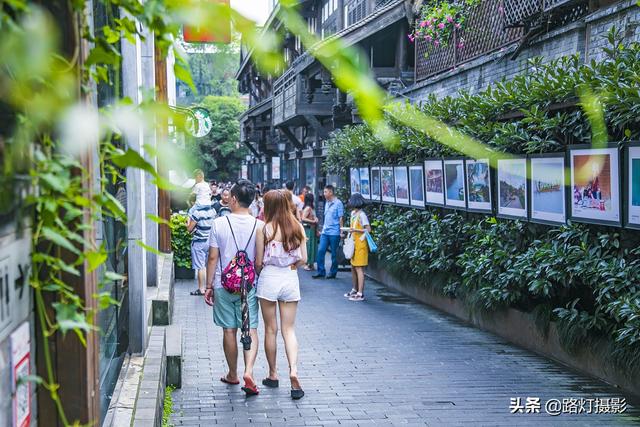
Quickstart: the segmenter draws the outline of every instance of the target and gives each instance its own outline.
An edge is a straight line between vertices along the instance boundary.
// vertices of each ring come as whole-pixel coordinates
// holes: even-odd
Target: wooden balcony
[[[311,80],[306,79],[304,75],[296,73],[293,68],[280,78],[274,86],[273,103],[273,125],[277,126],[285,124],[299,124],[305,121],[305,116],[331,116],[335,95],[335,90],[332,90],[328,93],[323,93],[320,87],[312,86]]]

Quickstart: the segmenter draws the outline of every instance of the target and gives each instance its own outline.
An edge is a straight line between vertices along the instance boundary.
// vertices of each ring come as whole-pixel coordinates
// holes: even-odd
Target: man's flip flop
[[[225,378],[227,377],[221,377],[220,380],[222,382],[231,385],[237,385],[241,383],[239,381],[233,382],[230,381]]]
[[[303,390],[301,389],[291,389],[291,398],[294,400],[298,400],[302,398],[305,394]]]
[[[200,289],[198,289],[189,293],[191,294],[189,295],[196,296],[201,296],[205,294],[201,292]]]
[[[275,380],[268,378],[266,378],[262,380],[262,384],[268,387],[273,388],[278,388],[279,386],[279,380]]]

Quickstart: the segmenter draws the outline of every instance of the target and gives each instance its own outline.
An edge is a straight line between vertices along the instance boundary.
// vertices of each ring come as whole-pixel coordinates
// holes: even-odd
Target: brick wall
[[[607,45],[606,34],[613,25],[622,30],[626,42],[640,41],[640,9],[635,0],[623,0],[589,15],[580,21],[572,23],[543,35],[533,40],[519,54],[515,60],[509,59],[516,48],[516,44],[469,62],[455,69],[420,82],[404,91],[400,97],[407,97],[414,102],[420,102],[433,93],[439,97],[454,96],[461,90],[473,93],[483,90],[489,85],[504,78],[509,79],[520,73],[529,72],[528,60],[535,57],[542,57],[545,63],[557,58],[578,53],[583,61],[592,59],[599,60],[603,58],[603,50]]]

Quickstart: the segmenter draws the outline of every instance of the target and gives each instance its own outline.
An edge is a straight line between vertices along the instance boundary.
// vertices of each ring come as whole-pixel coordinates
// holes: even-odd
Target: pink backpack
[[[257,219],[255,222],[247,243],[244,249],[240,250],[232,227],[228,217],[226,217],[228,223],[236,246],[237,251],[235,255],[222,272],[221,281],[223,288],[229,292],[235,294],[240,294],[244,287],[248,293],[253,287],[256,275],[253,262],[249,257],[246,251],[252,239],[257,223]]]

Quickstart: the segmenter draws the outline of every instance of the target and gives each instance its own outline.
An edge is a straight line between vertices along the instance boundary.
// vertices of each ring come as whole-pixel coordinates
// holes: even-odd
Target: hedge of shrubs
[[[630,371],[640,371],[640,232],[611,227],[571,224],[559,228],[433,208],[420,210],[383,206],[372,209],[374,232],[379,240],[380,254],[387,267],[428,286],[434,272],[446,273],[449,281],[437,291],[464,300],[470,308],[486,312],[512,307],[534,312],[542,331],[555,319],[564,347],[571,351],[588,344],[595,338],[609,341],[611,361]],[[583,64],[577,56],[562,58],[543,65],[539,59],[531,60],[531,72],[497,84],[475,95],[460,93],[458,97],[430,98],[421,107],[422,111],[485,143],[496,151],[518,154],[563,151],[568,144],[589,143],[592,139],[606,137],[603,130],[591,125],[599,122],[582,109],[578,101],[585,92],[595,94],[600,98],[608,140],[625,142],[640,139],[640,45],[624,46],[615,28],[608,35],[610,48],[606,50],[607,60]],[[419,162],[426,158],[461,154],[392,118],[394,128],[401,138],[399,150],[389,151],[365,125],[351,126],[335,133],[328,144],[327,172],[346,175],[350,165],[374,165]],[[518,118],[506,120],[507,114],[520,113]],[[566,108],[553,108],[562,103]]]

